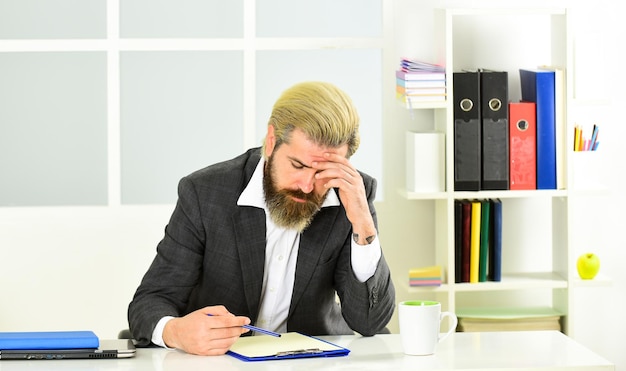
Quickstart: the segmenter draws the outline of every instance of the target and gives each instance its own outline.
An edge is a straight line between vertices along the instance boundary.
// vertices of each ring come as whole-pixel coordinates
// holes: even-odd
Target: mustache
[[[323,198],[314,192],[306,193],[300,190],[294,190],[284,189],[279,191],[280,194],[281,192],[284,196],[288,196],[304,200],[308,203],[312,203],[318,206],[321,202]]]

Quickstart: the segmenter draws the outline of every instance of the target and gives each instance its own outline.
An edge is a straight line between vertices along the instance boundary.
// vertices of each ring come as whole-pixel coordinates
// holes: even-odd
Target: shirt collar
[[[248,184],[240,196],[237,202],[237,205],[242,206],[252,206],[266,210],[265,196],[263,190],[263,170],[265,161],[262,156]],[[322,207],[340,206],[340,203],[337,194],[332,190],[327,193]]]

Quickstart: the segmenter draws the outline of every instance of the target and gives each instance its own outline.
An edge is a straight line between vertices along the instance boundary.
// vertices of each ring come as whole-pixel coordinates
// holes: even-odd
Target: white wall
[[[590,348],[615,363],[618,370],[626,368],[626,356],[622,340],[626,330],[626,322],[623,314],[626,307],[626,271],[623,266],[626,261],[626,239],[624,239],[624,230],[626,226],[626,184],[624,140],[626,136],[626,126],[623,122],[622,113],[626,99],[626,74],[622,73],[624,49],[623,37],[626,33],[626,25],[623,18],[624,7],[620,2],[604,1],[591,5],[588,15],[590,22],[583,26],[591,35],[605,24],[612,32],[598,36],[596,42],[605,44],[608,54],[605,59],[597,59],[598,68],[607,71],[609,80],[607,85],[613,104],[609,121],[605,125],[607,130],[602,139],[609,147],[610,158],[604,165],[608,170],[611,193],[602,202],[598,217],[604,221],[603,235],[599,236],[600,244],[589,248],[599,251],[602,266],[601,271],[612,279],[612,286],[604,288],[582,290],[577,297],[579,313],[581,320],[576,323],[577,339]]]
[[[116,207],[20,208],[0,208],[0,235],[2,299],[0,306],[0,330],[5,331],[92,330],[102,338],[115,338],[120,330],[127,328],[126,309],[141,278],[149,266],[173,207],[168,206]]]
[[[104,338],[116,336],[119,330],[126,327],[126,308],[141,277],[149,265],[173,205],[135,206],[115,206],[97,207],[8,207],[0,208],[0,282],[3,286],[0,307],[0,330],[7,331],[73,329],[91,329]],[[601,245],[591,247],[602,258],[602,273],[612,279],[612,286],[606,287],[577,289],[576,298],[577,321],[575,325],[576,339],[622,368],[626,367],[626,360],[621,339],[626,332],[626,322],[622,317],[622,308],[626,307],[626,272],[622,267],[626,259],[626,245],[622,232],[626,224],[625,176],[622,164],[626,162],[626,155],[619,146],[626,133],[619,111],[626,96],[623,88],[626,84],[618,48],[623,48],[621,37],[626,31],[621,15],[612,1],[606,0],[587,5],[581,1],[567,3],[589,8],[589,21],[580,26],[592,33],[609,25],[612,32],[600,34],[606,39],[608,55],[598,61],[609,65],[611,80],[609,84],[615,103],[610,121],[602,124],[604,149],[611,154],[611,161],[605,164],[610,174],[611,195],[598,199],[599,206],[598,217],[604,225]],[[382,241],[395,278],[402,277],[407,268],[435,258],[422,251],[405,248],[420,239],[420,228],[433,228],[432,210],[416,204],[407,205],[391,194],[397,185],[393,174],[384,170],[385,200],[379,203]],[[384,163],[391,164],[403,162],[403,143],[397,143],[385,141]],[[385,42],[394,42],[387,22]],[[383,112],[384,117],[396,118],[395,107],[386,107],[395,113]],[[467,3],[448,1],[444,3],[459,6]],[[408,295],[399,288],[398,300]],[[427,49],[432,40],[427,38],[422,46]],[[382,2],[388,10],[392,0]],[[390,327],[397,332],[395,321]],[[387,63],[394,63],[387,54]],[[384,126],[395,124],[386,120]],[[433,241],[419,241],[427,245]]]

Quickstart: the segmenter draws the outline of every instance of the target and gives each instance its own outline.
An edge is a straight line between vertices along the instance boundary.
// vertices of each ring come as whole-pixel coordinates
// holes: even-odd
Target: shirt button
[[[280,261],[284,260],[283,259],[283,255],[280,255],[276,258]]]

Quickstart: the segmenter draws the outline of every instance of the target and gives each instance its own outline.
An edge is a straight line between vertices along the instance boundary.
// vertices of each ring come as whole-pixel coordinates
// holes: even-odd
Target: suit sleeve
[[[366,282],[360,282],[355,275],[351,266],[351,232],[346,241],[346,247],[340,259],[336,273],[337,291],[341,302],[342,314],[347,324],[355,331],[364,336],[371,336],[382,331],[390,320],[393,314],[395,306],[395,289],[392,282],[389,268],[382,254],[379,260],[375,272]],[[373,202],[375,198],[376,181],[372,178],[363,176],[366,186],[369,208],[375,223],[377,227],[376,211]]]
[[[180,316],[186,308],[191,292],[198,281],[200,276],[203,255],[202,226],[200,222],[198,203],[192,183],[184,177],[179,184],[179,198],[174,211],[166,228],[164,237],[157,246],[157,253],[151,265],[142,280],[128,308],[128,320],[133,338],[137,341],[139,346],[149,346],[153,331],[158,321],[165,316]]]

